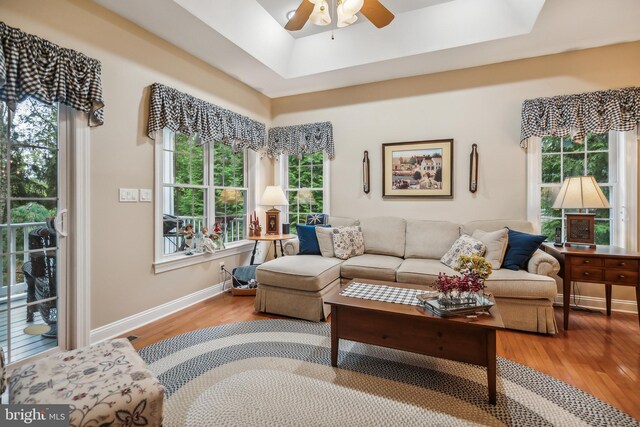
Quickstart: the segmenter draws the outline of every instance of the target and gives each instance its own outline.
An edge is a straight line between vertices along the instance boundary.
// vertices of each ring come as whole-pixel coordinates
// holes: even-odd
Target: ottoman
[[[116,339],[105,341],[91,346],[58,354],[39,360],[34,364],[26,365],[13,371],[9,380],[9,400],[11,404],[71,404],[69,425],[78,426],[95,426],[99,425],[122,426],[140,425],[153,426],[161,426],[164,394],[164,388],[147,368],[143,361],[127,339]]]
[[[330,258],[317,255],[301,255],[299,256],[286,256],[263,263],[257,269],[257,277],[258,285],[255,302],[256,311],[282,315],[297,318],[313,321],[320,321],[326,319],[330,312],[330,306],[324,304],[324,297],[340,288],[340,268],[343,261],[336,258]]]

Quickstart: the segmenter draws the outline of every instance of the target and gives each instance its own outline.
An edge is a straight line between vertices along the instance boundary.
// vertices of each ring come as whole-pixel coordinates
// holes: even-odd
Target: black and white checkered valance
[[[335,155],[335,150],[333,136],[333,131],[331,122],[322,122],[320,123],[314,123],[273,128],[269,129],[269,134],[267,152],[269,157],[274,158],[282,154],[300,157],[304,154],[308,154],[320,151],[325,151],[330,159],[334,159]]]
[[[154,82],[151,88],[151,96],[149,110],[148,135],[153,139],[156,131],[167,128],[173,131],[191,135],[198,135],[202,142],[209,142],[220,141],[236,149],[249,148],[257,151],[265,146],[266,125],[262,123],[181,92],[177,90]]]
[[[570,136],[575,143],[583,143],[586,132],[597,133],[605,133],[611,131],[631,131],[640,123],[640,88],[632,87],[615,90],[610,90],[527,100],[524,101],[522,108],[521,133],[521,146],[526,149],[528,138],[533,137],[558,136],[562,137]]]
[[[0,100],[5,101],[11,110],[15,111],[17,104],[30,96],[47,104],[58,102],[89,114],[89,126],[98,126],[103,124],[103,102],[101,82],[101,62],[71,49],[63,48],[39,37],[25,33],[18,29],[7,26],[4,22],[0,22]]]

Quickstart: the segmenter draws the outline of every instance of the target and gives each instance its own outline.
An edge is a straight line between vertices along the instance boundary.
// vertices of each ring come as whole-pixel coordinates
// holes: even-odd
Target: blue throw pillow
[[[507,269],[514,270],[526,269],[528,262],[542,243],[546,240],[547,236],[541,235],[534,235],[516,231],[509,229],[508,236],[508,243],[502,267]]]
[[[313,225],[307,225],[297,224],[296,226],[299,243],[299,250],[298,255],[321,255],[321,253],[315,229],[317,227]],[[322,227],[328,227],[327,225]]]

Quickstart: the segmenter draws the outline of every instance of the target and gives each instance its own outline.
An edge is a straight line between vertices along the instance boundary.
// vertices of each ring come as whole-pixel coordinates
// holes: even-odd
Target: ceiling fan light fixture
[[[296,10],[290,10],[290,11],[286,13],[286,17],[287,21],[291,19],[292,19],[296,12]]]
[[[362,8],[364,4],[364,0],[343,0],[342,2],[343,14],[344,12],[347,16],[351,16],[357,14]]]
[[[353,24],[358,18],[356,14],[347,13],[344,9],[344,2],[339,2],[337,6],[337,27],[341,28]]]
[[[326,0],[315,0],[315,5],[313,11],[310,16],[309,19],[313,24],[321,26],[325,26],[331,24],[331,17],[329,11],[329,6]]]

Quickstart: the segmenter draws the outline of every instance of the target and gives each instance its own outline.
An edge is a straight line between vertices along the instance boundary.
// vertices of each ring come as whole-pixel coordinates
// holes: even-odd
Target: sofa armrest
[[[558,274],[560,270],[560,265],[557,259],[551,255],[540,249],[537,249],[529,261],[527,268],[527,271],[530,273],[542,275],[552,277]]]
[[[299,250],[299,241],[297,237],[296,238],[290,239],[283,242],[284,248],[284,253],[287,255],[294,255],[298,254]]]

